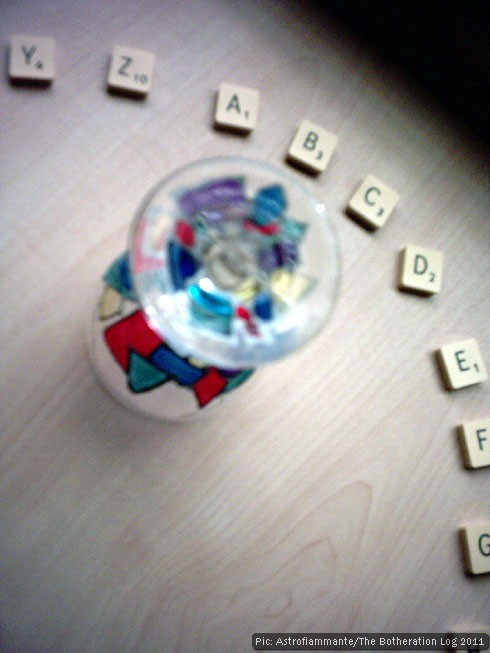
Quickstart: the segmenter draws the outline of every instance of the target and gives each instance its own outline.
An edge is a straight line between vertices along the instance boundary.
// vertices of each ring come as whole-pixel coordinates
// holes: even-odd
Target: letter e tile
[[[437,353],[444,382],[449,390],[455,390],[482,382],[488,379],[487,374],[479,349],[476,339],[469,339],[467,340],[458,342],[443,346]]]

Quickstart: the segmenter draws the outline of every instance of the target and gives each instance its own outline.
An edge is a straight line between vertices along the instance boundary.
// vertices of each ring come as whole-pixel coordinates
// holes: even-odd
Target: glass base
[[[112,396],[128,408],[158,419],[178,420],[199,416],[221,402],[252,375],[254,369],[241,369],[229,370],[208,365],[198,360],[180,356],[151,325],[136,297],[132,285],[126,252],[115,260],[104,275],[96,307],[90,325],[90,356],[97,375]]]

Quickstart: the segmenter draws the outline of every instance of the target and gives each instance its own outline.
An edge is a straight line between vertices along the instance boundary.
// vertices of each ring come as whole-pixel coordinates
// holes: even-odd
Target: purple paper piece
[[[276,243],[272,247],[262,248],[259,252],[259,264],[262,269],[267,272],[272,272],[274,269],[284,267],[291,266],[297,263],[298,259],[298,249],[295,243],[289,239],[285,239]]]
[[[238,369],[232,369],[216,368],[219,373],[223,376],[227,378],[230,378],[235,376],[239,374],[244,371],[244,370],[240,368]]]
[[[261,269],[267,272],[271,272],[278,267],[277,259],[276,254],[273,248],[267,247],[259,250],[259,264]]]
[[[200,212],[202,217],[210,224],[217,224],[223,220],[225,216],[223,212],[218,210],[205,210]]]
[[[298,251],[296,246],[294,242],[290,240],[284,240],[274,245],[274,251],[276,258],[278,267],[282,267],[295,264],[298,259]]]
[[[241,203],[245,201],[245,196],[243,190],[242,181],[238,179],[227,178],[206,184],[196,189],[184,193],[179,199],[179,203],[180,207],[185,214],[191,217],[200,211],[212,211],[231,204]]]

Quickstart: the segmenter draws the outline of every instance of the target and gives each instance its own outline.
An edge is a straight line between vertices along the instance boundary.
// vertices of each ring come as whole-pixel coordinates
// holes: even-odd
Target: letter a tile
[[[219,88],[216,106],[215,117],[215,127],[222,128],[247,133],[252,131],[256,124],[258,114],[259,98],[259,92],[254,89],[222,83]]]

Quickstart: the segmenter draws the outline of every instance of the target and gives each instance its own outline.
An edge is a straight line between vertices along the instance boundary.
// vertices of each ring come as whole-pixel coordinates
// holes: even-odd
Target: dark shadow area
[[[378,231],[378,228],[370,224],[348,206],[345,208],[345,212],[348,217],[358,225],[370,233],[374,233]]]
[[[140,102],[144,102],[147,98],[147,93],[142,93],[128,89],[118,88],[112,87],[107,84],[106,90],[109,95],[116,97],[123,97],[127,99],[134,100]]]
[[[488,143],[490,142],[490,126],[488,118],[487,98],[490,90],[490,3],[486,0],[469,0],[465,2],[448,3],[439,1],[425,3],[402,1],[371,0],[367,2],[352,0],[311,0],[309,4],[312,11],[320,21],[322,16],[336,19],[377,51],[380,55],[395,61],[473,130]]]
[[[284,158],[284,162],[294,169],[304,174],[305,174],[313,179],[318,177],[322,172],[317,171],[298,161],[286,154]]]
[[[11,78],[9,81],[10,85],[15,88],[44,89],[48,88],[52,86],[52,80],[47,80],[25,79],[18,79]]]
[[[253,130],[247,130],[236,127],[223,125],[213,122],[213,128],[216,132],[232,134],[232,135],[241,137],[246,138],[251,135]]]

